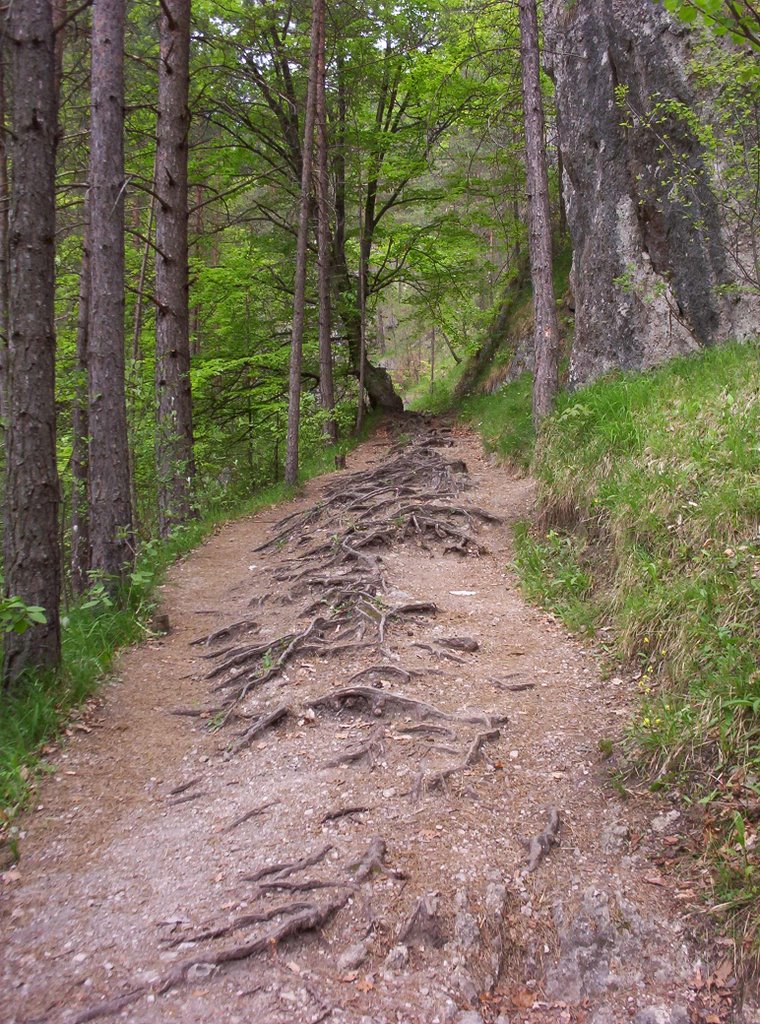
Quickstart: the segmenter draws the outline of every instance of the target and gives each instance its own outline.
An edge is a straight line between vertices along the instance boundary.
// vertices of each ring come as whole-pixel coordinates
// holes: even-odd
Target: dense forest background
[[[459,367],[467,384],[504,341],[504,308],[528,277],[528,212],[541,187],[527,187],[523,82],[527,52],[517,4],[300,5],[161,2],[70,4],[59,0],[5,12],[0,116],[7,122],[0,173],[8,200],[2,217],[0,315],[9,350],[6,552],[10,677],[30,659],[45,662],[44,626],[12,599],[40,608],[45,587],[28,581],[31,557],[44,577],[54,556],[66,599],[122,581],[142,543],[171,531],[217,501],[229,504],[284,476],[293,484],[301,459],[350,434],[365,405],[399,411],[402,397]],[[572,60],[571,41],[588,44],[587,21],[596,18],[612,54],[634,13],[601,15],[592,5],[547,5],[546,49],[536,144],[548,173],[546,192],[567,338],[576,312],[580,339],[571,353],[570,378],[582,382],[615,365],[643,365],[747,329],[704,295],[713,291],[738,308],[757,287],[756,146],[748,117],[756,108],[756,17],[751,5],[669,4],[686,21],[702,20],[685,70],[672,52],[656,57],[640,38],[646,74],[615,66],[614,101],[603,108]],[[51,273],[40,250],[36,266],[20,267],[17,242],[35,208],[49,203],[38,155],[53,146],[55,205],[54,323],[45,328],[48,361],[55,355],[55,404],[38,436],[56,427],[56,467],[46,469],[45,526],[13,532],[30,517],[16,472],[35,445],[23,423],[30,388],[43,400],[28,352],[41,328],[26,301],[23,271],[38,281]],[[647,269],[618,251],[611,265],[598,243],[611,226],[586,208],[594,191],[619,210],[621,188],[572,142],[588,143],[585,119],[603,124],[619,145],[622,131],[638,193],[636,248],[645,250]],[[536,296],[540,339],[553,312],[550,265]],[[35,90],[46,109],[47,146],[35,151]],[[606,305],[625,297],[614,324],[593,308],[607,288]],[[516,367],[532,369],[535,345],[528,329]],[[646,340],[663,315],[669,319],[667,345]],[[659,32],[669,15],[658,4],[647,7]],[[674,66],[691,90],[656,91],[674,80]],[[568,254],[574,250],[577,265],[568,291]]]

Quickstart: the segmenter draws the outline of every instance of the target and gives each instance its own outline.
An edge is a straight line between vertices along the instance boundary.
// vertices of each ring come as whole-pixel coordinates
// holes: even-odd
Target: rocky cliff
[[[706,178],[701,147],[679,118],[664,119],[654,131],[646,116],[657,96],[690,104],[695,100],[689,80],[691,41],[687,29],[676,25],[654,0],[550,0],[545,5],[545,64],[556,85],[558,126],[564,167],[563,187],[574,252],[572,281],[576,305],[576,331],[571,363],[571,383],[581,384],[612,368],[642,369],[682,353],[732,337],[746,336],[758,330],[758,296],[730,293],[734,275],[727,254],[726,224]],[[675,187],[686,178],[688,187]],[[626,92],[623,105],[619,86]]]

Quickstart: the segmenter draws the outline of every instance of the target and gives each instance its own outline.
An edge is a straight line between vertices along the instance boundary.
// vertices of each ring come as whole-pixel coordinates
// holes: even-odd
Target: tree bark
[[[7,54],[6,21],[5,17],[0,17],[0,430],[4,430],[7,418],[7,369],[9,321],[9,226],[9,199],[8,148],[9,136],[7,129],[6,74]]]
[[[93,0],[92,29],[90,186],[91,274],[88,368],[90,439],[89,466],[89,496],[92,570],[103,574],[112,586],[121,578],[133,560],[133,550],[125,389],[124,268],[124,80],[123,69],[125,0]]]
[[[301,161],[301,184],[294,289],[294,306],[290,362],[288,419],[286,449],[285,483],[292,486],[297,482],[299,461],[298,447],[299,440],[302,350],[304,330],[307,253],[316,96],[317,60],[319,41],[319,12],[323,0],[313,0],[308,80]]]
[[[320,0],[318,9],[319,31],[316,90],[317,162],[316,182],[318,237],[319,323],[320,398],[323,409],[328,413],[324,426],[326,439],[334,444],[338,439],[337,424],[333,414],[334,408],[333,361],[331,331],[331,249],[328,193],[329,189],[327,117],[325,96],[326,82],[326,49],[324,0]]]
[[[159,22],[160,51],[158,85],[158,122],[156,164],[156,190],[160,198],[156,214],[156,293],[157,307],[156,330],[156,383],[157,417],[156,449],[158,488],[159,532],[166,537],[173,526],[187,520],[192,514],[192,484],[194,468],[190,367],[188,253],[188,179],[190,0],[163,0]]]
[[[9,633],[5,639],[3,675],[5,685],[13,684],[26,668],[55,667],[60,659],[60,628],[61,566],[57,524],[60,499],[56,460],[54,288],[55,284],[55,181],[56,119],[54,77],[54,38],[51,0],[27,0],[12,5],[9,14],[9,40],[12,50],[13,93],[10,234],[10,324],[8,358],[8,422],[6,448],[5,595],[20,597],[26,604],[44,607],[47,623],[35,625],[23,634]]]
[[[71,587],[74,595],[81,595],[89,585],[90,557],[89,515],[88,502],[88,445],[89,425],[87,391],[88,341],[90,294],[90,256],[89,199],[85,198],[85,221],[80,279],[76,347],[76,378],[74,396],[72,404],[72,447],[71,468],[72,472],[71,531]]]
[[[548,177],[546,159],[544,114],[540,83],[538,24],[536,0],[519,0],[520,49],[526,146],[526,165],[529,224],[529,245],[535,324],[535,364],[533,394],[533,417],[536,428],[551,411],[558,387],[560,339],[552,276],[552,248]]]

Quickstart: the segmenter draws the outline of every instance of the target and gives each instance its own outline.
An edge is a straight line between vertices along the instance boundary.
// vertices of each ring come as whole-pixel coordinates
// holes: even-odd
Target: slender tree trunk
[[[156,387],[157,409],[156,451],[158,485],[159,533],[165,537],[174,525],[186,521],[192,513],[192,481],[194,474],[188,295],[188,176],[190,0],[162,0],[159,22],[160,50],[158,92],[158,123],[156,165],[156,189],[160,197],[156,217],[156,292],[157,306],[156,333]]]
[[[320,0],[318,13],[319,25],[319,40],[317,60],[316,99],[317,156],[316,190],[317,198],[318,248],[320,397],[322,406],[329,414],[325,422],[325,436],[333,445],[338,439],[337,424],[333,415],[334,406],[333,363],[331,332],[331,251],[330,237],[327,117],[325,95],[326,84],[325,49],[325,17],[324,0]]]
[[[120,578],[133,560],[133,550],[125,387],[124,265],[124,82],[123,69],[125,0],[94,0],[92,24],[90,191],[91,282],[88,361],[89,422],[90,436],[89,466],[91,559],[92,569],[105,575],[112,583]]]
[[[293,321],[290,360],[288,417],[285,480],[286,484],[293,485],[297,482],[299,461],[298,447],[299,441],[300,407],[303,337],[304,333],[307,253],[316,96],[317,60],[319,37],[319,12],[323,0],[313,0],[309,67],[302,153],[301,188],[296,256]]]
[[[366,348],[366,287],[367,277],[364,235],[364,223],[362,219],[362,212],[360,208],[359,212],[360,224],[359,267],[358,298],[359,302],[359,364],[358,387],[358,400],[356,426],[356,434],[360,433],[363,427],[365,405],[366,371],[367,367]]]
[[[67,0],[52,0],[54,30],[55,34],[54,43],[54,88],[57,108],[60,101],[60,93],[63,76],[63,66],[66,30],[63,24],[65,20],[67,11]]]
[[[72,492],[71,587],[74,595],[81,595],[89,585],[90,551],[88,495],[88,445],[89,425],[87,391],[88,341],[90,294],[90,260],[89,197],[85,201],[85,221],[80,280],[76,348],[76,379],[72,410]]]
[[[56,110],[55,106],[53,13],[50,0],[25,0],[9,8],[9,36],[13,56],[12,177],[10,220],[10,327],[8,357],[8,426],[6,437],[5,593],[45,609],[46,623],[33,626],[24,634],[10,633],[5,637],[4,684],[13,684],[23,670],[33,667],[55,667],[60,659],[60,620],[61,574],[58,523],[60,496],[56,462],[54,284]]]
[[[7,357],[9,326],[9,213],[10,199],[9,192],[7,111],[5,86],[7,57],[6,18],[0,14],[0,431],[4,430],[7,417]]]
[[[533,417],[536,427],[551,410],[558,387],[558,371],[560,346],[559,331],[552,277],[552,248],[548,177],[546,159],[544,113],[540,85],[538,26],[536,0],[519,0],[520,48],[526,145],[526,163],[529,223],[529,243],[535,325],[535,364],[533,394]]]
[[[138,280],[134,317],[131,358],[133,366],[141,359],[141,348],[140,344],[143,322],[145,299],[145,285],[153,242],[153,234],[156,212],[156,199],[158,163],[157,165],[158,149],[157,145],[151,184],[153,193],[150,197],[148,211],[148,220]],[[138,219],[138,230],[141,226]]]
[[[436,329],[434,324],[431,331],[430,352],[431,363],[430,368],[430,390],[432,394],[434,388],[435,378],[435,367],[436,345]]]

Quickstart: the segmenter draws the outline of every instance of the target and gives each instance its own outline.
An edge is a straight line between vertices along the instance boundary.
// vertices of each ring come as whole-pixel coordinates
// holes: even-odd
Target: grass
[[[526,373],[516,381],[500,388],[496,393],[489,395],[476,395],[466,398],[460,408],[460,417],[475,427],[481,435],[486,449],[495,452],[506,461],[526,470],[531,461],[535,436],[532,421],[531,399],[532,389],[532,376]]]
[[[95,583],[88,595],[64,611],[62,618],[62,665],[59,674],[29,674],[15,693],[0,695],[0,837],[5,833],[14,843],[12,821],[29,799],[37,772],[44,769],[45,747],[61,735],[81,704],[96,691],[112,667],[115,654],[121,648],[152,635],[150,622],[156,605],[156,590],[170,564],[196,547],[223,521],[251,514],[290,498],[296,489],[279,482],[246,499],[225,503],[222,497],[206,504],[204,516],[177,529],[167,541],[148,541],[140,550],[135,567],[118,598],[112,600],[102,584]],[[300,478],[303,482],[334,467],[336,454],[347,452],[372,430],[375,421],[370,417],[361,438],[351,438],[336,446],[314,452],[301,466]]]
[[[535,448],[532,468],[539,481],[542,520],[538,529],[521,528],[516,535],[516,566],[528,596],[559,614],[572,628],[592,633],[603,627],[612,654],[629,666],[641,693],[641,709],[632,731],[629,754],[656,788],[678,786],[685,797],[704,806],[708,853],[715,880],[717,904],[744,930],[746,951],[760,959],[760,838],[754,813],[760,794],[760,377],[757,344],[723,346],[647,373],[617,375],[561,397]]]

